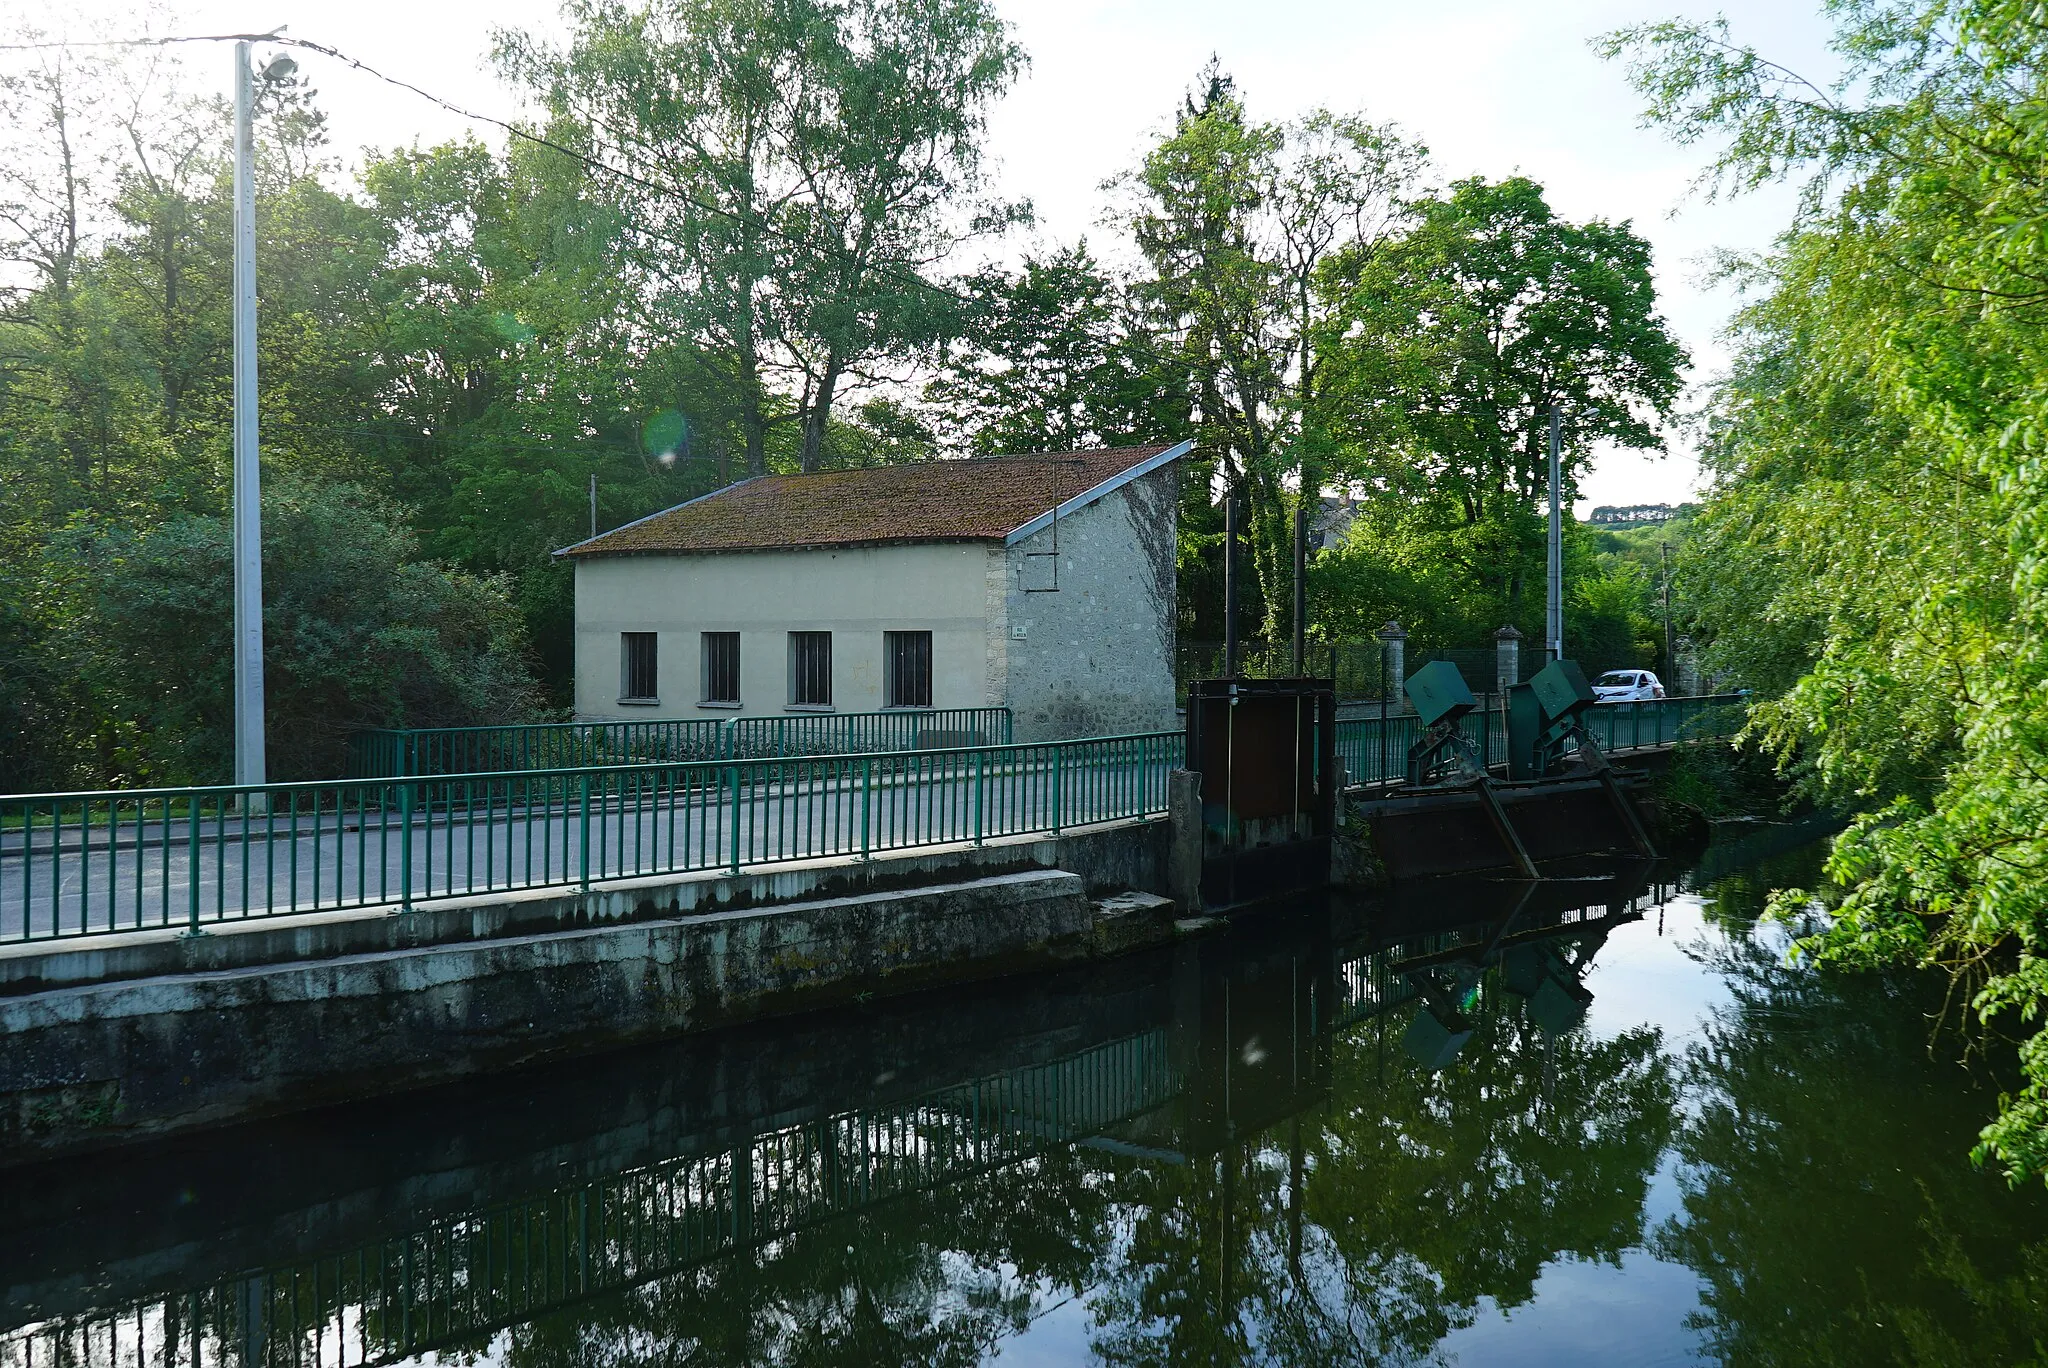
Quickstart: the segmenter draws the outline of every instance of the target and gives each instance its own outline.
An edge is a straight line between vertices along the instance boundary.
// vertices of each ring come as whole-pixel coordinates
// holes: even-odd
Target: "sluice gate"
[[[1380,878],[1395,881],[1467,872],[1498,871],[1527,880],[1540,879],[1542,862],[1601,853],[1653,859],[1658,853],[1637,793],[1639,776],[1616,768],[1596,736],[1595,695],[1575,661],[1561,660],[1501,696],[1499,710],[1484,709],[1454,664],[1432,660],[1405,681],[1410,742],[1379,770],[1401,778],[1353,788],[1348,806],[1339,805],[1350,778],[1340,760],[1333,684],[1321,679],[1213,679],[1194,682],[1187,702],[1186,765],[1200,778],[1201,898],[1205,910],[1227,910],[1332,884],[1342,822],[1356,818]]]
[[[1331,882],[1332,846],[1342,779],[1337,761],[1335,690],[1331,680],[1305,679],[1216,679],[1193,682],[1187,707],[1186,766],[1200,776],[1202,847],[1200,890],[1204,909],[1227,909],[1286,894],[1321,889]]]
[[[1538,862],[1594,854],[1658,855],[1634,793],[1634,776],[1618,773],[1591,732],[1590,716],[1597,699],[1576,662],[1559,659],[1506,695],[1506,766],[1487,765],[1468,737],[1466,718],[1480,706],[1458,671],[1446,661],[1429,662],[1406,682],[1423,731],[1409,752],[1405,783],[1361,804],[1374,848],[1388,877],[1397,880],[1469,871],[1504,870],[1528,879],[1539,878]]]

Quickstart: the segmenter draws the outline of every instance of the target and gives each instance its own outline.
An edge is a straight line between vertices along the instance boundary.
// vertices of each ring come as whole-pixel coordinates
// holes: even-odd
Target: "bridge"
[[[742,737],[720,724],[596,724],[396,734],[359,750],[359,765],[399,772],[345,780],[246,787],[169,788],[0,796],[0,944],[160,930],[190,932],[272,916],[410,907],[433,900],[548,888],[578,889],[646,876],[729,873],[821,860],[864,861],[881,856],[1165,816],[1169,774],[1185,761],[1180,731],[1019,745],[930,747],[963,731],[1007,735],[1007,722],[980,709],[917,734],[847,715],[833,731],[763,727]],[[1718,696],[1611,705],[1594,710],[1589,729],[1611,755],[1643,754],[1731,731],[1739,699]],[[1398,714],[1340,719],[1336,753],[1352,786],[1383,791],[1399,784],[1418,720]],[[1491,711],[1464,721],[1490,768],[1506,754],[1504,717]],[[460,764],[517,758],[533,767],[465,773]],[[840,755],[801,752],[833,743],[874,748]],[[724,759],[648,758],[723,749]],[[785,745],[797,754],[745,757],[741,752]],[[564,755],[596,763],[555,765]]]

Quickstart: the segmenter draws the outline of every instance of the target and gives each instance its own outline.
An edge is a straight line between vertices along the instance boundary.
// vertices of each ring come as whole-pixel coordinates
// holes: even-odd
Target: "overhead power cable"
[[[680,202],[699,211],[756,230],[802,249],[823,251],[844,261],[966,304],[975,303],[971,297],[911,272],[896,271],[884,264],[862,263],[844,248],[799,237],[764,219],[754,219],[602,158],[594,157],[507,120],[473,110],[406,80],[383,71],[330,45],[277,33],[232,33],[101,40],[61,40],[0,44],[0,52],[93,47],[158,47],[185,43],[260,42],[303,49],[327,56],[389,85],[407,91],[456,116],[493,127],[509,135],[564,156],[588,168],[616,178],[640,190]],[[639,221],[632,227],[673,245],[688,245]],[[616,138],[625,141],[616,130],[607,129]]]

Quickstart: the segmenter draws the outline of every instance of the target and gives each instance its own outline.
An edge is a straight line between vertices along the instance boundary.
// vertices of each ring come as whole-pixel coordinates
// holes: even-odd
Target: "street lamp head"
[[[278,54],[267,62],[261,72],[261,78],[266,82],[283,80],[294,74],[298,69],[296,61],[287,54]]]

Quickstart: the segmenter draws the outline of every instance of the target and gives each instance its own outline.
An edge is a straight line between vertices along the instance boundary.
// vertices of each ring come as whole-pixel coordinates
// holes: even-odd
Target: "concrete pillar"
[[[1672,678],[1666,681],[1667,694],[1673,696],[1695,696],[1701,692],[1701,682],[1699,678],[1693,641],[1689,636],[1680,636],[1676,639],[1672,667]]]
[[[1168,773],[1168,868],[1165,872],[1166,891],[1183,915],[1192,916],[1202,912],[1200,888],[1204,846],[1204,834],[1199,772],[1174,770]]]
[[[1383,689],[1391,711],[1404,712],[1407,706],[1405,691],[1405,643],[1408,635],[1397,621],[1389,621],[1375,634],[1382,643],[1388,676]]]
[[[1512,625],[1499,628],[1494,635],[1496,646],[1496,692],[1507,693],[1519,680],[1519,644],[1523,635]]]

